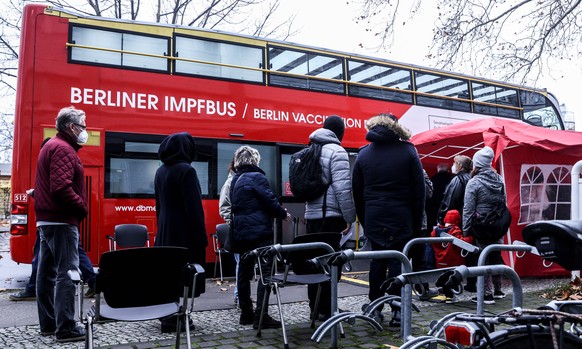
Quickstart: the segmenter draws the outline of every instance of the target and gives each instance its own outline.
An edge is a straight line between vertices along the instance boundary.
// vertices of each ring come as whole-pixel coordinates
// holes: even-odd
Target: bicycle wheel
[[[483,339],[477,348],[482,349],[496,348],[497,349],[554,349],[552,335],[548,327],[536,326],[528,328],[525,326],[518,326],[512,328],[496,331],[490,334],[492,346]],[[560,336],[562,336],[562,345],[559,349],[577,349],[582,348],[582,339],[568,332],[561,332],[557,331],[556,334],[558,345],[560,345]]]

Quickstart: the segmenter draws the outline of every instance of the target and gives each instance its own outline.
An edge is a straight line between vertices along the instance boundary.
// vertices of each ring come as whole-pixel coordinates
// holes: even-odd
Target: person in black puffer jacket
[[[372,251],[389,250],[401,251],[406,243],[421,231],[425,199],[425,185],[423,169],[416,148],[409,142],[410,132],[399,124],[392,114],[374,116],[366,122],[367,134],[365,139],[372,143],[361,148],[354,165],[352,185],[357,216],[364,225],[365,234],[371,242]],[[386,279],[387,268],[389,278],[397,276],[402,272],[400,262],[394,259],[371,259],[369,296],[370,302],[384,295],[380,287]],[[399,313],[394,311],[391,325],[399,326]],[[377,317],[383,318],[382,314],[378,312]]]
[[[270,187],[263,170],[259,168],[260,154],[256,149],[248,146],[242,146],[235,151],[234,164],[236,173],[232,179],[230,196],[234,230],[234,240],[235,252],[240,253],[241,257],[239,264],[237,287],[241,311],[240,324],[245,325],[252,325],[257,330],[262,307],[264,294],[271,291],[261,282],[257,282],[257,306],[254,312],[251,299],[250,282],[254,274],[255,259],[243,254],[255,249],[273,244],[273,218],[286,219],[290,217],[286,210],[278,201]],[[265,311],[262,328],[281,328],[281,323],[271,318]],[[270,275],[272,264],[272,260],[268,263],[261,263],[262,275]]]

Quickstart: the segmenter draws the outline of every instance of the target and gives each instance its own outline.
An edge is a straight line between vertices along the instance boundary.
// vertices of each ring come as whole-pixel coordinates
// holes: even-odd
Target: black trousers
[[[343,217],[326,217],[324,222],[323,219],[306,220],[306,230],[308,234],[324,232],[333,232],[338,233],[343,231],[348,226]],[[325,282],[321,284],[321,291],[318,309],[318,313],[327,316],[331,315],[331,282]],[[309,305],[312,312],[314,310],[318,287],[317,283],[312,285],[308,285],[308,291]],[[341,277],[339,274],[337,278]]]
[[[254,277],[254,271],[256,259],[247,255],[246,253],[241,253],[241,258],[240,256],[237,281],[237,285],[240,307],[243,312],[248,312],[252,311],[251,286],[251,281]],[[270,294],[270,287],[264,284],[259,280],[257,283],[257,301],[255,311],[255,316],[260,315],[262,308],[265,293]],[[263,275],[271,275],[273,260],[271,259],[264,263],[260,263],[261,271]],[[267,243],[263,243],[255,247],[257,248],[270,245]]]

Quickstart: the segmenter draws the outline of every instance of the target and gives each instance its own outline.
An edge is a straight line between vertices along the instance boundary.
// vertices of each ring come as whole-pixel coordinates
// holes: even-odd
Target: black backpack
[[[329,185],[323,182],[323,173],[320,161],[322,144],[312,143],[307,147],[297,152],[292,155],[289,164],[289,176],[290,188],[294,196],[302,201],[311,201],[320,197],[326,192]]]
[[[485,214],[480,214],[476,212],[473,216],[471,225],[472,233],[479,242],[487,244],[491,244],[496,242],[507,233],[512,219],[510,212],[506,204],[500,202],[497,208]]]

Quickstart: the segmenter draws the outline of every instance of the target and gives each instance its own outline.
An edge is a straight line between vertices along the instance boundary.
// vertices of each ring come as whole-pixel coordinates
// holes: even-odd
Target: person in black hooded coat
[[[195,142],[190,134],[184,132],[171,135],[165,138],[159,148],[158,155],[163,164],[157,169],[154,182],[156,207],[157,231],[154,246],[169,246],[184,247],[189,250],[189,262],[204,265],[206,261],[206,247],[208,243],[206,232],[201,190],[196,171],[191,165],[195,155]],[[160,325],[162,333],[177,331],[175,317],[163,318]],[[191,330],[195,327],[190,323]]]
[[[414,145],[407,140],[411,137],[409,131],[398,123],[396,118],[390,114],[381,114],[366,121],[367,134],[365,139],[372,143],[361,148],[355,161],[352,180],[353,194],[358,218],[363,224],[366,237],[370,240],[373,251],[390,250],[402,251],[405,244],[421,231],[425,199],[425,185],[423,168]],[[369,297],[372,301],[382,296],[381,286],[386,279],[386,273],[388,268],[388,278],[398,276],[401,272],[400,262],[395,259],[372,259],[370,264],[369,281]],[[395,312],[391,325],[399,325],[399,314]],[[384,315],[377,313],[381,320]]]
[[[171,135],[165,138],[160,146],[158,153],[160,159],[163,163],[158,169],[155,176],[155,192],[157,225],[158,229],[155,241],[155,246],[173,246],[184,247],[189,250],[189,262],[205,265],[206,259],[206,248],[208,241],[206,232],[201,190],[196,171],[191,165],[195,155],[195,144],[193,138],[186,132]]]

